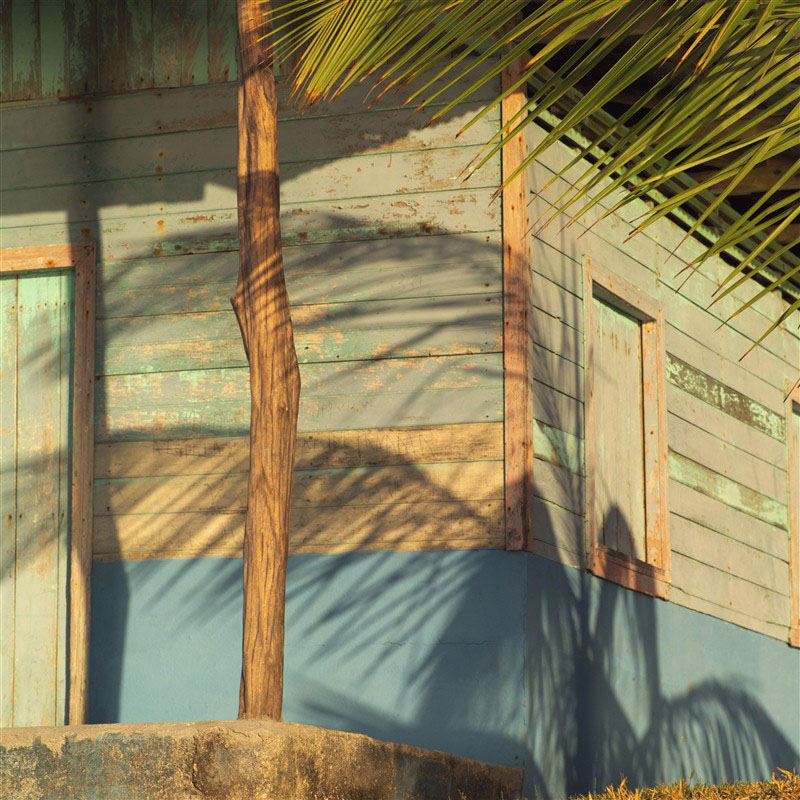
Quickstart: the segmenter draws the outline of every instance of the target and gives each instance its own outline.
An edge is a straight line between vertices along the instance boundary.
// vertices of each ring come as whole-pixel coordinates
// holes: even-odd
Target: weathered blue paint
[[[774,767],[800,767],[800,653],[779,642],[695,612],[631,592],[578,571],[532,555],[484,551],[293,556],[289,561],[284,718],[525,767],[527,791],[554,798],[626,776],[637,783],[688,776],[712,779],[764,776]],[[206,558],[197,560],[97,563],[93,575],[91,718],[96,722],[230,718],[236,715],[240,659],[241,561]]]

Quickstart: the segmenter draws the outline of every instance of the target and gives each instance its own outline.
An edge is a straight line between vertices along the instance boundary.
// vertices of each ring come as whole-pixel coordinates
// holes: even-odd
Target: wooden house
[[[797,313],[742,359],[742,355],[800,291],[799,276],[723,326],[730,310],[761,287],[744,285],[722,303],[708,304],[728,264],[712,261],[683,286],[678,272],[704,245],[683,235],[686,219],[664,220],[627,242],[639,206],[597,222],[598,208],[568,228],[556,223],[533,236],[520,209],[536,218],[561,188],[534,194],[571,154],[572,140],[550,149],[500,200],[490,199],[526,144],[491,161],[465,183],[459,173],[500,123],[499,111],[454,138],[494,87],[428,128],[426,112],[410,116],[390,94],[367,111],[361,89],[300,114],[280,78],[279,146],[284,254],[302,383],[287,591],[285,718],[525,767],[528,790],[552,797],[611,781],[754,777],[800,766],[800,393],[786,394],[800,372]],[[249,408],[247,363],[230,301],[237,275],[235,8],[230,0],[17,0],[0,4],[0,171],[2,539],[0,725],[66,723],[71,691],[87,691],[89,722],[232,718],[236,712],[241,651],[241,555],[247,479]],[[91,608],[89,625],[68,624],[69,606]],[[792,270],[799,260],[789,252],[778,267]],[[89,668],[78,673],[87,635]]]

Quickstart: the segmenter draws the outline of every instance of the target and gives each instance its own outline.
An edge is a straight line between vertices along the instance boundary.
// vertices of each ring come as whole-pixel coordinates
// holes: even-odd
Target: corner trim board
[[[794,647],[800,647],[800,459],[798,455],[800,444],[795,439],[796,435],[793,417],[795,404],[800,406],[800,385],[787,380],[786,388],[787,394],[785,405],[786,409],[786,437],[788,456],[789,532],[789,567],[791,586],[791,612],[789,634],[789,644]]]
[[[73,400],[70,545],[69,556],[70,582],[68,599],[69,615],[68,670],[69,676],[68,724],[84,724],[87,716],[88,694],[88,662],[91,567],[92,563],[94,407],[95,313],[95,246],[91,243],[0,249],[0,274],[27,273],[49,269],[75,269]]]
[[[525,135],[521,131],[502,147],[502,235],[503,241],[504,427],[505,503],[506,550],[526,550],[530,548],[533,488],[533,449],[532,352],[532,341],[529,330],[529,313],[531,293],[531,259],[528,235],[527,196],[524,170],[507,185],[505,180],[520,166],[526,155]],[[515,116],[523,109],[527,100],[524,84],[508,95],[501,103],[501,119],[504,128],[514,123]],[[506,91],[515,85],[524,73],[521,59],[508,67],[502,72],[502,90]]]

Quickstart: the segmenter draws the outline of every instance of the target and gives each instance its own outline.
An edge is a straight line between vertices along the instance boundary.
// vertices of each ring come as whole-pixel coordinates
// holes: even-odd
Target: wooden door
[[[0,726],[21,726],[64,724],[66,713],[68,535],[70,520],[70,477],[74,270],[49,270],[0,276],[0,503],[2,507],[2,533],[0,557]]]

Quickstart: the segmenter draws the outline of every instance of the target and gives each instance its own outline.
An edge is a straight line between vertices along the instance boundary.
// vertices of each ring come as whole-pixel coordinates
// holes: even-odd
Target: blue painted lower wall
[[[651,599],[533,555],[485,551],[303,555],[289,558],[284,718],[526,767],[527,792],[555,798],[617,780],[623,772],[633,782],[646,783],[692,775],[709,780],[767,775],[773,767],[800,767],[800,652],[768,638],[679,607]],[[98,563],[94,566],[90,713],[92,722],[233,718],[237,709],[241,642],[241,560],[205,558],[193,560]]]

